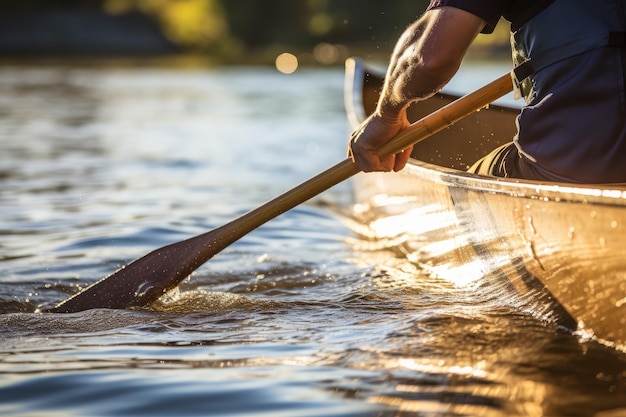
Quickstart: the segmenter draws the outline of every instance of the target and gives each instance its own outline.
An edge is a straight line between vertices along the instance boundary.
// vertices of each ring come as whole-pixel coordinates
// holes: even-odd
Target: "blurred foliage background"
[[[298,56],[300,60],[326,64],[341,62],[349,53],[372,57],[388,57],[399,34],[426,9],[429,0],[396,0],[390,3],[377,0],[128,0],[22,0],[0,5],[0,54],[5,56],[26,55],[59,55],[134,54],[138,55],[179,54],[202,56],[220,63],[270,63],[279,53],[288,52]],[[504,28],[499,34],[477,41],[481,54],[498,55],[507,50],[507,32]]]

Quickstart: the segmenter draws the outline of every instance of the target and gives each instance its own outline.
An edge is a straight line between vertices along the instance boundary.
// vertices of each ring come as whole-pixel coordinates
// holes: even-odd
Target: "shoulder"
[[[477,16],[485,21],[486,25],[483,31],[485,33],[491,33],[500,19],[507,11],[510,5],[511,1],[507,0],[431,0],[430,4],[427,10],[444,7],[452,7],[464,10]]]

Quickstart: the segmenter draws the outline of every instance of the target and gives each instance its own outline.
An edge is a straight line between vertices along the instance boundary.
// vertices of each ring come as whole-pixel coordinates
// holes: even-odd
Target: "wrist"
[[[406,108],[409,105],[397,103],[383,102],[381,100],[378,104],[375,112],[376,116],[384,120],[389,123],[394,124],[403,120],[406,118]]]

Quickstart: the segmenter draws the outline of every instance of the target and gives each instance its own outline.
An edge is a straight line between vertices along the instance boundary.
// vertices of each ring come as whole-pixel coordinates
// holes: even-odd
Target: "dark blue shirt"
[[[483,33],[491,33],[501,17],[511,22],[513,30],[522,25],[551,1],[547,0],[444,0],[431,0],[429,9],[447,6],[465,10],[485,20],[487,24],[483,30]]]
[[[517,120],[518,132],[514,140],[522,156],[530,163],[548,173],[547,177],[562,181],[594,183],[626,183],[626,175],[626,48],[608,43],[609,33],[625,33],[626,0],[432,0],[429,8],[452,7],[464,10],[481,18],[486,22],[485,33],[491,32],[501,17],[511,22],[511,28],[516,37],[515,50],[524,52],[520,56],[528,58],[535,70],[529,78],[531,89],[524,91],[526,102]],[[605,37],[608,41],[596,44],[596,40]],[[593,41],[590,47],[587,40]]]

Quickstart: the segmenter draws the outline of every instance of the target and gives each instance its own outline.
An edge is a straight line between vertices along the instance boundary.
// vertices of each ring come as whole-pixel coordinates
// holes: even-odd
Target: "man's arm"
[[[409,125],[406,115],[406,109],[412,103],[431,96],[441,89],[455,74],[469,46],[485,25],[485,21],[469,12],[450,7],[431,9],[405,30],[395,46],[385,80],[384,86],[376,110],[351,136],[350,152],[358,166],[364,171],[398,171],[404,167],[410,155],[411,149],[381,160],[376,154],[377,149]]]

